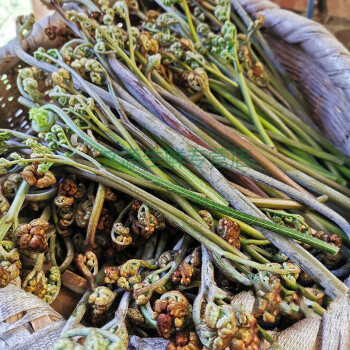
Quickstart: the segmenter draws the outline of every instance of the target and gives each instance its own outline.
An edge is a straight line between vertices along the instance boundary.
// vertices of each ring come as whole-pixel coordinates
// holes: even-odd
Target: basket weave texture
[[[345,153],[350,155],[350,117],[349,113],[350,107],[350,52],[322,25],[292,12],[281,9],[275,4],[266,0],[231,0],[232,5],[241,6],[254,18],[260,13],[265,19],[264,27],[267,40],[277,56],[299,88],[309,106],[313,118],[321,133],[325,135],[331,142]]]
[[[29,129],[29,125],[27,120],[26,115],[27,110],[19,104],[17,100],[20,95],[19,91],[16,84],[17,72],[20,67],[16,67],[0,77],[0,109],[1,113],[0,122],[0,128],[7,128],[15,130],[19,130],[24,132]]]

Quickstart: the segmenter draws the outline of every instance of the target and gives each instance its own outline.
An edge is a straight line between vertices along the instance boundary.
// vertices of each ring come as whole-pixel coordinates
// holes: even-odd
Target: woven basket
[[[312,117],[322,134],[328,138],[331,142],[345,153],[350,155],[350,117],[349,113],[350,107],[350,53],[325,27],[320,24],[289,11],[280,9],[276,4],[266,0],[229,0],[238,11],[244,10],[254,18],[259,14],[263,15],[265,19],[264,29],[265,37],[280,61],[297,85],[309,106]]]
[[[307,102],[314,123],[325,137],[346,154],[350,155],[350,95],[350,52],[328,31],[321,25],[289,11],[280,9],[276,4],[266,0],[229,0],[238,12],[245,11],[253,17],[261,13],[265,18],[264,31],[264,36],[274,51],[279,60],[295,82]],[[15,85],[17,67],[20,63],[14,52],[14,42],[12,41],[4,48],[0,48],[0,75],[7,74],[1,77],[0,90],[0,127],[14,127],[28,130],[25,120],[26,110],[18,104],[16,98],[19,93]],[[48,40],[44,33],[45,28],[52,26],[63,28],[66,24],[55,14],[38,22],[34,27],[33,34],[24,43],[24,48],[31,52],[38,47],[43,46],[47,48],[59,45],[59,39],[52,41]]]
[[[350,53],[323,26],[287,11],[279,9],[274,3],[262,0],[229,0],[238,12],[247,11],[253,18],[258,14],[263,14],[265,18],[264,36],[285,68],[304,96],[311,112],[312,119],[326,137],[344,152],[350,155],[350,114]],[[22,291],[17,285],[12,284],[0,291],[0,349],[25,349],[38,350],[49,349],[54,340],[59,336],[64,323],[63,318],[59,313],[39,299]],[[349,331],[342,328],[345,319],[350,317],[349,298],[334,302],[333,308],[327,312],[323,319],[306,319],[275,336],[285,350],[322,350],[350,349],[350,338]],[[6,47],[0,49],[0,128],[10,128],[26,132],[30,130],[26,108],[18,104],[17,99],[20,95],[16,85],[17,71],[21,64],[14,53],[14,42],[10,42]],[[35,24],[33,34],[23,45],[29,52],[41,46],[49,48],[60,44],[56,40],[49,42],[43,33],[45,28],[52,25],[62,28],[66,24],[55,15],[53,15]],[[77,302],[79,295],[86,287],[82,281],[81,289],[77,286],[75,293],[63,288],[53,307],[66,317],[69,313],[66,305],[72,306]],[[135,336],[130,338],[131,349],[140,350],[163,350],[166,343],[159,339],[149,339],[141,340]],[[30,301],[36,309],[24,308],[21,304],[22,298]],[[328,336],[326,340],[322,335],[326,332]],[[71,280],[67,284],[73,285]],[[75,294],[75,298],[70,296]]]

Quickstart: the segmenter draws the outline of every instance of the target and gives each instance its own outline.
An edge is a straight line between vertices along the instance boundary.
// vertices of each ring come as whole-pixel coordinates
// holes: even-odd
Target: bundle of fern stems
[[[8,172],[31,163],[40,164],[42,170],[59,168],[121,191],[145,203],[159,212],[204,246],[218,260],[231,279],[249,285],[249,270],[266,271],[283,275],[293,271],[268,265],[266,246],[274,246],[302,269],[333,298],[347,294],[347,288],[340,279],[348,274],[350,225],[343,216],[350,208],[350,191],[347,187],[350,159],[322,137],[310,119],[307,107],[260,34],[263,18],[251,21],[243,11],[235,12],[239,4],[235,1],[189,1],[183,0],[117,1],[111,8],[108,1],[100,0],[97,4],[88,0],[70,1],[70,6],[61,6],[57,1],[44,1],[63,17],[75,38],[58,48],[47,50],[40,48],[32,55],[22,51],[22,41],[30,35],[35,19],[31,16],[18,18],[16,53],[29,67],[19,72],[17,83],[22,95],[18,101],[28,107],[33,133],[25,135],[2,129],[3,139],[20,141],[23,145],[10,159],[2,158],[1,169]],[[215,226],[220,218],[227,217],[241,226],[241,250],[237,249],[215,233],[198,210],[207,210],[212,217]],[[320,238],[319,231],[338,235],[343,239],[340,247]],[[326,266],[320,256],[340,256],[332,272]],[[46,86],[39,90],[40,80],[45,80]],[[88,152],[82,152],[81,143],[88,147]]]

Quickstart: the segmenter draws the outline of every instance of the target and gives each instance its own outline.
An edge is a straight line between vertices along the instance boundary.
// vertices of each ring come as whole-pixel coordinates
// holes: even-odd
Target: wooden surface
[[[62,286],[59,294],[55,301],[51,304],[52,308],[59,313],[66,319],[68,319],[72,313],[75,307],[78,303],[82,296],[81,294],[78,294],[71,291],[71,290],[64,286]]]

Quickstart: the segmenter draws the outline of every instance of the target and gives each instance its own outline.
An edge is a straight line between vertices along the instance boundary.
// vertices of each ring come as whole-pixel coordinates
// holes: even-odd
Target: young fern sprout
[[[70,127],[87,143],[99,151],[104,155],[115,162],[119,161],[123,166],[160,185],[180,195],[182,195],[195,202],[204,206],[218,211],[224,214],[231,216],[249,224],[254,224],[261,227],[271,229],[271,230],[281,234],[290,234],[290,236],[310,245],[313,244],[320,249],[326,249],[330,252],[335,253],[338,251],[335,247],[308,236],[302,235],[293,230],[256,218],[246,214],[241,213],[232,209],[213,202],[208,199],[198,196],[182,188],[167,181],[155,177],[147,172],[142,170],[131,164],[130,165],[117,155],[106,148],[86,136],[60,109],[53,105],[46,105],[42,107],[45,110],[51,110],[58,114],[64,121]]]
[[[173,250],[177,250],[179,247],[179,250],[173,261],[169,265],[170,268],[164,276],[150,284],[138,285],[135,289],[135,286],[133,295],[135,299],[139,298],[142,295],[146,294],[148,299],[156,289],[160,289],[162,287],[170,280],[171,276],[185,256],[190,240],[189,236],[186,236],[179,241],[176,245]],[[152,273],[153,275],[161,273],[156,271]],[[143,305],[147,302],[142,302]],[[165,267],[161,268],[162,271]],[[149,279],[149,275],[147,278]]]
[[[217,252],[217,251],[216,247],[215,249],[213,248],[217,253],[220,256],[227,256],[227,257],[232,259],[233,258],[232,256],[227,254],[228,253],[221,252]],[[252,266],[256,267],[259,269],[265,270],[264,269],[266,268],[262,265],[256,264],[252,264]],[[284,273],[283,270],[279,270],[274,269],[270,270],[273,271],[277,273]],[[187,226],[187,228],[181,224],[186,230],[190,230],[188,231],[191,235],[193,233]],[[199,235],[194,235],[195,238],[201,241],[203,239],[198,236]],[[170,214],[165,214],[170,216],[172,220],[176,221],[176,218],[172,217]],[[153,208],[154,207],[157,208],[157,204],[154,202],[155,203],[151,204]],[[141,196],[141,194],[142,193],[138,192],[137,196]],[[209,246],[211,247],[210,243]],[[71,161],[67,162],[70,163],[70,162]],[[148,200],[147,198],[146,201]],[[287,270],[286,272],[288,272]],[[125,186],[124,187],[125,189]]]
[[[265,143],[273,147],[274,145],[272,141],[266,132],[261,123],[259,119],[252,101],[239,60],[237,50],[238,45],[237,38],[237,29],[230,21],[226,21],[224,25],[221,30],[223,34],[226,43],[225,52],[232,61],[233,61],[238,79],[239,84],[251,117],[260,135]]]
[[[191,300],[195,299],[193,314],[196,330],[204,346],[214,349],[258,348],[258,331],[276,347],[274,340],[257,324],[257,320],[273,325],[282,316],[295,320],[322,315],[326,304],[325,293],[333,297],[346,294],[346,287],[326,269],[328,263],[339,264],[341,242],[339,238],[312,230],[300,215],[282,210],[306,210],[311,207],[336,223],[349,235],[350,225],[336,212],[310,196],[294,179],[306,187],[315,179],[323,182],[322,176],[328,176],[327,186],[347,194],[332,182],[345,180],[334,170],[348,161],[320,150],[322,143],[298,123],[294,128],[280,116],[294,105],[289,95],[278,89],[279,80],[260,64],[261,51],[254,46],[253,36],[261,24],[258,19],[245,34],[238,34],[236,17],[231,14],[229,0],[190,3],[184,0],[178,0],[156,1],[167,13],[150,10],[144,14],[135,1],[117,1],[112,8],[107,0],[99,0],[99,11],[86,14],[78,7],[67,16],[77,24],[82,38],[69,41],[59,50],[38,49],[32,58],[21,49],[21,39],[30,32],[32,18],[20,21],[16,52],[26,63],[50,74],[46,80],[52,90],[44,97],[38,86],[38,69],[23,69],[18,82],[25,104],[30,107],[30,119],[37,138],[10,131],[0,131],[0,147],[4,155],[0,162],[0,173],[13,172],[23,166],[21,177],[40,190],[42,181],[53,180],[49,167],[57,177],[66,172],[71,173],[44,194],[35,189],[25,195],[25,216],[31,207],[41,208],[46,203],[30,203],[36,198],[48,200],[57,189],[52,205],[53,219],[58,237],[51,235],[49,242],[35,221],[15,234],[13,243],[6,239],[0,245],[0,287],[19,275],[20,265],[18,246],[29,251],[22,260],[25,264],[37,254],[34,269],[25,281],[24,288],[51,302],[59,289],[60,275],[70,264],[75,251],[80,274],[88,280],[89,287],[70,318],[54,349],[102,347],[113,349],[126,349],[129,341],[124,318],[128,315],[133,332],[146,337],[156,330],[164,339],[171,339],[167,350],[183,347],[199,348],[199,340],[193,329]],[[228,279],[254,290],[259,305],[257,315],[244,312],[224,289]],[[0,212],[10,212],[22,184],[0,182]],[[252,151],[257,162],[250,168],[224,153],[233,145]],[[202,245],[202,281],[198,281],[198,268],[186,254],[192,238]],[[306,288],[299,277],[300,271],[289,258],[326,289]],[[93,327],[74,329],[88,308]],[[43,255],[49,244],[52,270],[43,275]],[[324,192],[332,199],[338,195],[314,181],[312,191]],[[110,317],[118,302],[119,307],[115,318],[100,329],[94,327]],[[104,265],[106,286],[102,286],[97,275],[98,265]],[[131,26],[130,14],[136,14],[144,22],[136,28]],[[212,262],[225,277],[216,286]],[[84,186],[81,196],[73,194],[79,183]],[[173,249],[172,242],[180,232],[185,233]],[[346,196],[337,198],[345,208],[348,204]],[[183,154],[182,150],[193,152],[193,158]],[[153,159],[148,155],[151,149],[157,153]],[[286,194],[296,200],[277,198]],[[228,120],[211,113],[216,110]],[[12,225],[15,232],[18,223],[16,218]],[[266,175],[265,170],[284,184]],[[199,296],[190,294],[199,287]],[[303,176],[308,161],[311,168]],[[225,126],[232,124],[241,132]],[[0,233],[3,225],[0,217]]]
[[[112,291],[106,286],[97,286],[92,292],[88,300],[88,305],[91,311],[92,323],[95,324],[100,323],[112,305],[116,297],[117,293]]]
[[[192,16],[190,11],[186,0],[163,0],[163,4],[166,6],[170,6],[176,4],[180,4],[180,5],[184,10],[190,31],[195,43],[200,43],[200,41],[197,34],[192,20]]]
[[[161,54],[157,53],[159,54],[151,55],[148,58],[147,64],[145,70],[145,74],[146,76],[150,75],[150,73],[160,65],[161,61]]]
[[[167,339],[171,338],[175,332],[183,330],[189,325],[191,318],[191,305],[186,297],[180,292],[176,290],[170,290],[172,291],[167,291],[161,295],[159,299],[156,299],[152,307],[149,301],[146,305],[141,305],[140,309],[146,325],[149,327],[157,329],[158,333],[162,338]]]
[[[20,33],[23,39],[25,39],[31,34],[33,29],[33,25],[35,24],[35,18],[33,14],[31,14],[27,16],[22,16],[18,17],[17,22],[18,27],[20,27]]]
[[[18,75],[17,78],[17,85],[22,95],[30,99],[39,104],[43,104],[44,102],[43,95],[38,89],[38,83],[36,79],[35,80],[35,75],[38,71],[36,67],[32,67],[34,68],[24,68],[20,70]]]
[[[281,224],[288,225],[294,225],[295,229],[299,231],[309,235],[311,234],[310,229],[310,228],[305,221],[305,220],[301,215],[297,214],[291,214],[286,212],[273,210],[271,209],[266,209],[265,211],[267,215],[272,221],[276,222],[280,222]]]
[[[255,263],[240,257],[242,254],[233,247],[219,237],[215,235],[209,230],[199,224],[198,223],[181,212],[166,204],[159,200],[153,201],[152,196],[148,195],[146,197],[142,196],[142,192],[129,192],[148,203],[158,211],[168,216],[182,227],[196,239],[200,241],[206,242],[205,244],[210,246],[219,256],[223,256],[229,258],[229,259],[255,268],[259,270],[266,270],[278,273],[289,273],[285,270],[271,268],[264,265]],[[89,280],[91,273],[83,266],[86,262],[87,257],[82,256],[82,269]],[[60,158],[59,156],[55,156],[60,163],[69,164],[74,164],[74,162],[70,161],[65,158]],[[102,174],[106,177],[110,177],[109,173],[105,171],[102,173],[95,169],[87,168],[91,171]],[[192,225],[200,231],[197,232],[190,226],[178,218],[182,217]],[[210,241],[205,236],[209,237],[216,243],[228,250],[226,251],[221,249]],[[175,216],[169,212],[162,209],[159,205],[160,204],[175,213],[178,216]],[[50,156],[50,161],[55,162],[54,158]],[[124,184],[123,191],[128,192]],[[83,167],[79,163],[75,163],[78,166]],[[113,177],[115,182],[118,178]],[[111,187],[115,187],[114,183]],[[129,189],[131,184],[128,185]],[[330,245],[333,249],[334,246]],[[118,180],[120,183],[121,179]]]
[[[128,4],[126,0],[121,0],[123,1],[118,1],[114,3],[113,8],[118,15],[123,19],[125,20],[127,28],[128,33],[129,49],[130,60],[136,65],[134,51],[135,50],[134,45],[132,31],[131,23],[130,21]]]
[[[29,115],[29,119],[32,120],[32,127],[37,133],[45,132],[49,131],[56,121],[55,115],[51,112],[43,111],[38,112],[38,108],[33,108],[32,110],[31,108]]]
[[[156,167],[155,167],[151,161],[147,156],[130,136],[123,126],[111,112],[106,106],[105,110],[111,121],[117,128],[125,138],[129,144],[123,142],[123,146],[130,150],[133,149],[136,151],[131,154],[138,156],[140,161],[146,165],[157,175],[164,179],[169,180],[169,177],[167,176],[161,171]],[[201,218],[197,214],[191,207],[187,202],[187,201],[179,196],[176,196],[176,200],[182,205],[189,214],[201,222]],[[104,72],[108,82],[109,80],[107,73],[104,69],[100,63],[94,60],[89,60],[90,64],[88,65],[95,68],[90,68],[100,72]],[[42,50],[37,56],[43,58],[49,59]],[[116,101],[115,103],[118,111],[120,111],[121,116],[125,115]]]
[[[217,350],[222,350],[228,348],[235,349],[238,343],[242,343],[240,333],[240,327],[242,322],[242,318],[248,318],[251,320],[250,331],[250,337],[243,340],[243,344],[239,344],[244,346],[244,341],[249,342],[251,346],[259,344],[259,340],[257,336],[256,321],[253,315],[246,314],[235,310],[234,306],[230,304],[230,296],[216,285],[214,277],[214,268],[210,260],[208,252],[204,246],[202,246],[202,259],[201,282],[201,287],[199,293],[195,299],[193,306],[193,320],[198,335],[201,341],[206,347]]]
[[[121,46],[123,42],[121,33],[118,27],[114,25],[110,26],[111,27],[106,26],[102,27],[96,21],[89,18],[84,14],[78,13],[74,11],[68,11],[67,18],[71,21],[78,21],[80,25],[84,28],[91,27],[96,30],[96,38],[101,45],[95,48],[99,51],[104,50],[102,51],[107,51],[114,52],[124,60],[128,66],[149,88],[153,89],[148,81],[141,72],[135,63],[127,55],[123,50]],[[110,47],[106,47],[107,44]]]
[[[131,296],[129,292],[125,292],[120,302],[117,310],[114,319],[102,328],[93,328],[89,327],[83,328],[76,328],[69,330],[61,335],[61,338],[55,342],[52,348],[54,350],[58,350],[66,348],[83,349],[89,349],[96,344],[112,350],[127,350],[129,341],[127,329],[125,322]],[[73,340],[74,337],[84,337],[84,345],[77,344]]]
[[[242,213],[236,212],[226,206],[226,210],[224,207],[224,203],[219,204],[215,199],[214,192],[212,197],[208,200],[208,198],[202,198],[200,201],[198,194],[193,194],[193,192],[187,190],[181,186],[178,185],[172,181],[172,176],[168,177],[168,178],[156,170],[153,174],[148,173],[139,167],[134,165],[132,162],[125,162],[124,154],[123,152],[123,156],[118,158],[114,156],[112,158],[112,153],[108,151],[108,147],[105,147],[104,141],[107,140],[110,146],[111,144],[121,146],[125,149],[134,149],[130,145],[130,140],[124,136],[127,134],[122,134],[123,139],[114,131],[116,127],[119,131],[123,130],[119,127],[119,130],[117,124],[115,121],[114,116],[109,114],[108,110],[106,111],[105,105],[101,104],[100,100],[95,98],[97,94],[99,98],[104,97],[108,94],[111,100],[116,100],[119,102],[115,103],[114,101],[114,106],[115,106],[119,114],[122,121],[127,120],[125,110],[128,114],[128,118],[132,113],[140,113],[143,111],[140,111],[141,107],[136,108],[130,112],[130,107],[121,99],[117,99],[114,93],[115,89],[121,97],[125,99],[130,103],[131,100],[122,88],[118,87],[112,79],[113,78],[115,79],[118,74],[115,75],[112,70],[113,68],[110,60],[110,67],[108,64],[99,54],[94,55],[92,52],[91,47],[95,45],[95,49],[100,53],[107,54],[110,52],[116,52],[118,57],[118,58],[122,57],[122,51],[130,60],[129,64],[135,63],[134,56],[132,60],[131,57],[135,52],[135,55],[140,63],[141,62],[146,69],[146,74],[149,79],[149,82],[152,83],[149,74],[152,73],[152,78],[154,79],[157,75],[162,76],[157,73],[155,69],[158,65],[159,60],[158,50],[163,50],[164,48],[162,41],[166,36],[169,40],[169,42],[175,38],[175,43],[180,42],[186,49],[186,57],[177,60],[183,60],[183,66],[188,70],[193,69],[197,69],[201,66],[209,73],[213,76],[217,77],[224,82],[229,86],[233,86],[233,84],[230,84],[229,79],[231,82],[235,79],[240,78],[236,71],[239,70],[242,74],[243,80],[243,86],[241,81],[239,81],[244,96],[244,82],[246,88],[252,89],[258,95],[254,89],[249,83],[249,81],[245,82],[243,74],[243,69],[248,69],[249,65],[242,67],[244,64],[244,62],[238,62],[241,66],[237,65],[234,69],[228,65],[224,65],[225,62],[230,63],[233,61],[237,64],[236,59],[238,60],[238,54],[237,50],[241,48],[237,46],[242,43],[238,41],[242,39],[237,37],[236,29],[234,29],[231,23],[225,23],[222,27],[222,35],[215,36],[209,35],[210,29],[215,22],[211,23],[211,19],[207,21],[210,23],[209,32],[206,32],[205,27],[202,33],[198,32],[199,34],[203,36],[203,46],[206,45],[205,41],[210,39],[213,43],[209,44],[214,48],[214,46],[220,48],[220,44],[222,50],[217,52],[220,52],[222,57],[218,58],[215,52],[210,52],[207,47],[204,48],[208,50],[207,52],[203,49],[201,49],[198,42],[194,44],[188,39],[188,35],[186,39],[186,31],[189,26],[193,39],[197,35],[195,31],[193,32],[194,28],[193,23],[198,23],[197,19],[192,16],[187,5],[186,1],[179,1],[180,6],[176,6],[169,8],[169,13],[172,16],[162,15],[155,15],[153,21],[149,15],[149,28],[150,32],[152,32],[148,38],[149,43],[152,39],[157,40],[159,39],[157,46],[153,40],[155,51],[150,50],[148,51],[144,49],[141,44],[141,50],[143,54],[148,55],[148,66],[147,63],[147,59],[143,61],[141,56],[139,59],[138,47],[132,44],[138,42],[139,44],[139,40],[136,41],[137,34],[133,33],[133,30],[127,22],[129,41],[129,53],[128,49],[124,50],[124,40],[123,36],[125,33],[113,27],[115,22],[114,21],[115,12],[117,12],[117,8],[111,10],[107,1],[101,1],[103,15],[99,15],[99,21],[103,20],[104,25],[99,25],[100,28],[96,27],[98,26],[97,22],[93,25],[89,22],[89,18],[84,19],[80,17],[81,26],[89,41],[92,42],[93,40],[88,31],[90,31],[92,27],[88,27],[92,25],[95,31],[96,44],[95,42],[92,44],[84,42],[76,42],[76,47],[74,43],[71,46],[67,45],[63,51],[62,49],[62,57],[61,57],[53,50],[48,53],[46,53],[42,50],[35,55],[42,61],[38,62],[32,61],[31,63],[37,64],[45,69],[49,71],[53,68],[53,64],[64,67],[72,75],[73,79],[66,74],[66,71],[61,71],[53,75],[53,80],[56,85],[53,94],[56,94],[57,99],[60,103],[62,102],[66,103],[71,99],[72,103],[75,99],[74,106],[65,105],[64,108],[60,108],[61,112],[57,111],[59,110],[58,106],[54,114],[58,124],[63,125],[68,123],[63,115],[72,116],[72,119],[79,118],[77,124],[73,127],[71,123],[68,126],[79,140],[89,145],[89,149],[96,151],[96,154],[100,153],[101,157],[95,159],[89,156],[79,153],[79,151],[74,152],[71,148],[72,146],[64,140],[65,139],[58,135],[61,134],[59,130],[53,131],[53,135],[47,135],[47,141],[50,142],[50,147],[52,147],[52,154],[41,153],[41,156],[37,157],[45,160],[45,163],[56,163],[64,165],[74,166],[78,167],[86,172],[90,172],[90,176],[93,173],[99,176],[104,175],[108,181],[112,181],[116,186],[121,184],[120,180],[112,176],[113,174],[118,176],[118,174],[110,172],[110,169],[103,169],[101,163],[103,158],[108,161],[110,166],[111,164],[119,170],[122,168],[124,172],[127,172],[127,174],[131,174],[134,176],[141,176],[143,182],[147,181],[151,182],[155,186],[161,186],[162,191],[169,191],[172,195],[176,202],[176,196],[184,196],[188,200],[196,203],[200,205],[200,207],[215,211],[219,214],[223,214],[232,216],[236,218],[241,219],[254,225],[264,225],[259,227],[271,229],[280,230],[276,232],[282,233],[288,237],[291,237],[297,241],[301,241],[301,239],[309,240],[307,244],[315,244],[319,248],[333,249],[332,253],[336,253],[336,249],[333,245],[333,248],[327,245],[316,240],[312,240],[313,237],[307,237],[307,235],[302,236],[301,232],[295,232],[299,230],[291,230],[285,226],[283,229],[278,225],[274,226],[274,224],[267,224],[267,222],[259,222],[252,217],[247,216],[243,216]],[[240,252],[235,251],[231,248],[229,248],[221,241],[216,237],[215,237],[205,229],[204,224],[198,216],[195,216],[195,213],[190,203],[181,202],[177,201],[177,203],[182,203],[181,208],[185,211],[198,221],[202,226],[196,225],[193,221],[189,221],[187,217],[180,212],[176,211],[172,212],[171,208],[167,207],[162,203],[157,201],[150,197],[147,197],[147,193],[142,192],[143,199],[150,199],[150,202],[144,202],[158,209],[157,204],[162,209],[165,215],[168,213],[172,214],[176,213],[177,223],[183,227],[187,227],[185,229],[191,232],[189,233],[201,241],[206,242],[207,246],[215,253],[214,258],[218,259],[219,257],[224,256],[229,258],[229,254],[233,253],[239,256]],[[223,22],[228,22],[230,19],[230,12],[229,5],[227,1],[220,1],[219,6],[215,7],[211,5],[213,8],[209,10],[214,12],[216,17]],[[171,78],[170,73],[167,77],[167,71],[178,72],[177,66],[178,62],[174,61],[172,64],[170,60],[171,67],[165,67],[165,69],[163,65],[160,66],[163,71],[161,73],[164,78],[165,83],[170,87],[168,91],[181,91],[173,84],[177,81]],[[249,251],[253,255],[254,254],[260,262],[266,262],[266,260],[270,258],[262,253],[260,245],[256,245],[251,241],[246,240],[242,236],[241,242]],[[197,136],[202,137],[202,135],[196,132],[195,128],[191,127],[189,123],[183,122],[184,119],[177,113],[161,100],[158,100],[165,105],[164,112],[168,111],[167,112],[171,111],[175,118],[179,118],[184,125],[191,131],[193,135]],[[281,126],[276,124],[269,118],[267,123],[264,119],[259,118],[262,124],[262,126],[274,132],[278,132],[280,128],[280,131],[286,131]],[[95,105],[90,105],[89,108],[85,108],[87,104],[86,97],[80,96],[79,92],[74,88],[82,88],[90,96],[94,99],[99,107],[93,106]],[[126,5],[125,1],[119,1],[120,5],[121,15],[127,21],[128,17]],[[340,220],[339,216],[333,216],[331,211],[327,212],[334,221],[341,224],[343,228],[348,230],[348,226],[344,222]],[[29,86],[27,93],[25,90],[24,92],[27,99],[33,99],[32,94],[34,97],[35,87],[34,85]],[[69,155],[70,157],[74,157],[74,161],[72,158],[65,161],[62,156],[62,149],[66,148],[74,153]],[[134,135],[141,135],[137,134],[138,130],[132,126],[128,126],[125,124],[127,130],[131,132],[132,136],[131,138],[138,137]],[[62,65],[62,58],[63,58],[72,64],[71,67],[75,66],[73,67],[77,70],[75,74],[71,73],[72,68]],[[89,132],[83,132],[86,130],[91,127],[94,133],[97,132],[100,137],[97,141]],[[149,278],[150,282],[156,283],[156,280],[159,276],[155,272],[154,275]],[[141,138],[137,139],[143,144],[142,147],[149,148],[151,147],[144,142],[145,138]],[[181,7],[183,9],[189,25],[184,24],[184,18],[183,14],[179,9]],[[261,115],[262,118],[266,118],[266,109],[262,113],[260,108],[256,111]],[[102,91],[104,90],[95,85],[100,85],[104,86],[107,84],[109,92]],[[276,112],[282,113],[278,107],[274,105],[275,110],[271,111],[279,118]],[[20,163],[12,162],[8,163],[7,161],[3,161],[4,165],[8,166],[10,164],[14,165]],[[183,178],[187,176],[191,178],[191,174],[187,172],[182,171]],[[226,81],[220,78],[223,73],[228,75],[228,79]],[[143,124],[138,120],[140,119],[135,118],[136,122],[141,125],[145,128],[148,129],[147,125]],[[327,209],[316,206],[320,212],[325,213]],[[218,187],[212,181],[212,188],[218,188],[222,191],[222,187],[218,186]],[[300,261],[306,262],[307,259],[306,252]],[[47,110],[43,109],[46,111],[52,111],[54,107],[50,105]],[[59,147],[54,150],[53,145],[60,143]],[[212,248],[212,250],[210,246],[214,241],[217,245]],[[122,77],[121,79],[127,87],[128,83]],[[265,267],[260,265],[255,265],[255,267],[259,269]],[[232,115],[230,106],[226,108],[226,104],[225,107]],[[247,107],[247,112],[251,114],[252,110]],[[178,40],[179,34],[185,38]],[[50,134],[51,128],[47,129],[46,133]],[[109,37],[113,39],[114,43],[109,42]],[[85,79],[92,81],[94,85],[86,81]],[[298,153],[298,159],[304,155]],[[273,242],[272,236],[268,235],[269,239]],[[112,45],[119,46],[119,51]],[[23,27],[24,31],[26,31],[26,23]],[[203,138],[204,142],[207,142],[208,138]],[[173,172],[179,172],[183,169],[177,169],[177,170]],[[231,200],[231,204],[235,205],[235,201]],[[274,98],[280,99],[274,93]],[[170,139],[174,134],[168,134]],[[186,104],[186,96],[184,96],[184,101]],[[179,124],[174,124],[177,129]],[[248,38],[251,34],[248,30]],[[69,120],[73,123],[75,123],[75,120]],[[251,132],[252,132],[251,128],[246,128]],[[281,149],[281,152],[285,152],[285,149]],[[222,251],[218,248],[224,248],[224,251]],[[133,88],[133,84],[130,84],[132,90]],[[262,99],[261,93],[258,97]],[[282,244],[278,246],[281,250]],[[48,62],[51,66],[48,69]],[[85,84],[89,88],[85,89]],[[224,88],[226,92],[226,88],[221,86],[220,88]],[[249,106],[249,101],[245,103]],[[152,164],[150,163],[146,163],[148,166]],[[123,178],[124,174],[119,174]],[[171,198],[168,193],[167,198]],[[205,55],[206,59],[202,58],[205,57],[200,55]],[[110,105],[113,106],[113,101],[112,101]],[[149,111],[149,106],[145,106],[146,107]],[[197,49],[191,49],[192,46]],[[266,103],[266,97],[263,102]],[[280,149],[278,144],[277,146],[279,151]],[[238,206],[240,210],[243,207]],[[147,90],[146,95],[149,91],[153,90]],[[42,118],[37,121],[41,122]],[[21,160],[17,157],[18,162]],[[30,24],[28,24],[28,28],[30,28]],[[256,99],[254,101],[257,106]],[[252,116],[254,120],[254,112]],[[166,153],[162,154],[166,157]],[[278,241],[278,237],[276,237],[276,241]],[[133,48],[136,48],[134,53]],[[155,80],[159,83],[160,80]],[[255,116],[261,117],[260,116],[256,114]],[[282,165],[278,164],[279,168]],[[191,181],[194,181],[193,176]],[[294,247],[291,247],[292,252]],[[144,33],[140,35],[145,36]],[[70,96],[67,100],[68,94]],[[219,103],[222,101],[218,99]],[[43,126],[46,122],[44,120]],[[156,124],[157,126],[163,124]],[[189,132],[186,136],[191,134]],[[213,144],[207,143],[211,146]],[[228,197],[227,193],[224,194]],[[250,213],[254,214],[251,210]],[[214,43],[216,39],[217,43]],[[72,63],[74,58],[74,64]],[[72,85],[74,80],[74,86]],[[268,132],[268,136],[271,136]],[[127,137],[131,137],[128,134]],[[287,168],[283,168],[284,171]],[[202,187],[202,190],[206,187]],[[312,263],[308,264],[312,266]],[[252,221],[247,221],[248,220],[254,220]],[[101,68],[103,64],[103,69]],[[79,74],[82,76],[80,78]],[[147,83],[144,81],[145,85]],[[71,98],[71,96],[76,96]],[[99,109],[101,107],[102,111]],[[242,114],[237,114],[240,116]],[[160,134],[155,134],[158,136]],[[133,187],[133,192],[135,189]],[[104,34],[107,33],[107,36]],[[110,77],[107,75],[110,74]],[[260,141],[256,141],[257,143]],[[251,176],[251,174],[247,176]],[[200,232],[200,236],[198,234]],[[293,235],[291,235],[293,231]],[[207,241],[205,241],[206,237]],[[249,264],[249,260],[247,263]],[[101,63],[97,62],[100,61]],[[244,124],[241,125],[245,126]],[[185,33],[185,35],[182,34]],[[166,78],[169,77],[169,79]],[[217,93],[220,94],[220,92]],[[151,96],[151,94],[148,95]],[[262,106],[262,104],[259,105]],[[154,132],[154,130],[151,131]],[[229,270],[229,268],[226,269]]]
[[[204,69],[200,68],[196,68],[193,72],[189,73],[187,80],[191,88],[196,91],[202,91],[209,101],[218,109],[221,114],[225,117],[239,130],[244,134],[253,138],[254,139],[258,138],[248,129],[234,116],[220,103],[212,93],[210,89],[209,84],[208,77]]]
[[[76,258],[76,263],[79,269],[89,283],[89,284],[91,291],[95,290],[97,288],[97,284],[98,266],[98,260],[95,254],[91,251],[88,251],[84,254],[78,254]]]
[[[35,219],[28,224],[19,225],[14,233],[14,237],[19,241],[19,245],[21,249],[37,253],[34,267],[25,278],[22,284],[22,288],[26,291],[35,295],[41,298],[50,304],[56,299],[60,290],[61,282],[61,278],[60,271],[57,266],[52,266],[47,277],[46,276],[43,268],[44,262],[44,255],[48,250],[48,240],[54,233],[53,227],[47,221],[51,215],[50,206],[46,206],[43,211],[39,219]]]
[[[108,282],[111,283],[117,283],[118,287],[123,289],[127,291],[132,291],[135,285],[141,282],[141,275],[140,270],[144,268],[146,269],[155,270],[157,267],[153,259],[149,260],[130,259],[120,266],[118,273],[111,275],[107,274]],[[110,270],[108,267],[105,271]]]
[[[130,234],[130,229],[129,227],[125,227],[122,221],[125,214],[129,212],[132,207],[134,203],[134,200],[128,204],[120,213],[114,223],[111,232],[111,237],[113,246],[118,250],[123,250],[131,244],[133,239],[131,235]]]
[[[0,242],[4,239],[6,235],[11,228],[11,227],[16,228],[18,224],[19,220],[18,216],[22,206],[26,198],[26,196],[29,190],[30,186],[26,181],[22,181],[21,185],[19,187],[8,211],[1,217],[0,222]]]
[[[10,282],[19,276],[22,265],[20,258],[20,254],[18,250],[15,246],[13,242],[9,240],[2,240],[0,247],[0,259],[1,263],[0,268],[0,288],[6,287]]]

